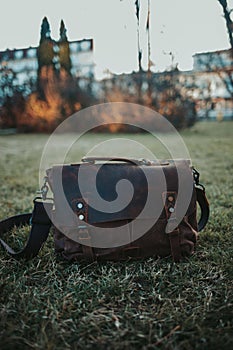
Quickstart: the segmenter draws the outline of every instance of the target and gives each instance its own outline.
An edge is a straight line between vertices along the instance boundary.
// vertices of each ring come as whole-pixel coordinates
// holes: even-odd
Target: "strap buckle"
[[[192,166],[192,171],[195,184],[195,186],[201,188],[205,193],[205,189],[204,185],[199,182],[200,177],[200,173],[193,167]]]
[[[48,182],[48,178],[46,175],[44,178],[44,183],[39,191],[37,191],[37,194],[41,194],[42,199],[45,200],[47,199],[47,194],[49,190],[49,188],[47,184]]]

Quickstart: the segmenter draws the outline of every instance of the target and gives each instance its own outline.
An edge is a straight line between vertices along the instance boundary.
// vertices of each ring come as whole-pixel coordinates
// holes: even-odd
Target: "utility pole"
[[[140,20],[139,22],[140,14],[140,0],[136,0],[135,3],[136,10],[137,24],[137,32],[138,48],[138,62],[139,72],[142,71],[142,67],[141,63],[142,59],[142,51],[140,47]]]
[[[151,54],[150,37],[150,0],[148,0],[148,9],[146,27],[147,34],[148,52],[148,64],[147,75],[148,93],[148,104],[151,105],[152,103],[152,86],[151,63],[151,57],[150,59]]]
[[[151,61],[150,57],[151,53],[150,38],[150,0],[148,0],[148,8],[147,21],[146,26],[148,42],[148,72],[152,71],[151,70]]]

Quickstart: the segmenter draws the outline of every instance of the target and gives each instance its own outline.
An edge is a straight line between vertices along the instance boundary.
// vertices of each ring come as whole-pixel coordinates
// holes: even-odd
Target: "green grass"
[[[0,342],[0,349],[179,349],[233,349],[233,238],[233,215],[232,211],[233,189],[233,122],[215,123],[197,123],[192,129],[181,132],[196,167],[201,172],[201,180],[205,184],[211,207],[211,214],[208,226],[200,235],[197,251],[189,260],[176,265],[170,258],[156,260],[151,258],[140,262],[88,264],[75,263],[71,264],[57,258],[54,253],[51,236],[37,258],[29,262],[15,262],[1,249],[0,254],[1,283]],[[38,187],[38,169],[42,150],[47,139],[47,135],[16,135],[0,137],[1,166],[0,175],[1,182],[0,193],[1,202],[0,218],[31,210],[33,198]],[[78,147],[71,150],[67,159],[79,160],[82,155],[98,142],[109,139],[107,135],[90,135],[83,138]],[[159,156],[163,154],[164,150],[159,150],[151,137],[144,135],[123,135],[146,145]],[[23,244],[28,230],[24,227],[17,236],[15,231],[8,237],[8,241],[15,246]]]

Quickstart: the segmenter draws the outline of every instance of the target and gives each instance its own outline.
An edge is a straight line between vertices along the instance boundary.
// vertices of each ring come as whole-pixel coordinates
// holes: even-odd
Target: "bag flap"
[[[54,194],[55,207],[58,215],[63,212],[59,182],[62,178],[62,187],[69,206],[77,213],[77,207],[80,200],[84,203],[88,210],[88,215],[87,222],[91,224],[98,224],[115,221],[130,220],[136,219],[143,212],[143,219],[152,219],[155,215],[156,210],[160,210],[160,218],[166,218],[166,212],[164,209],[164,200],[163,191],[178,193],[178,181],[177,166],[182,180],[182,187],[189,178],[189,187],[192,174],[189,163],[186,160],[175,163],[171,161],[161,165],[156,162],[150,165],[141,166],[125,163],[88,164],[60,165],[55,166],[47,170],[48,181]],[[191,214],[195,208],[195,199],[193,195],[189,207],[188,214]],[[146,210],[144,210],[146,204]]]

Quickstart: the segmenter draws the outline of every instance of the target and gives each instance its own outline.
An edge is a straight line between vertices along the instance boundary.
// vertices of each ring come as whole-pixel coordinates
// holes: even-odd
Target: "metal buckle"
[[[152,164],[150,160],[144,158],[140,158],[142,159],[139,159],[139,163],[142,165],[147,165],[148,166]]]
[[[48,180],[48,178],[46,175],[44,178],[44,183],[39,191],[36,192],[39,194],[41,194],[42,199],[45,200],[47,199],[47,194],[49,190],[49,188],[47,184]]]
[[[192,168],[193,176],[196,188],[197,187],[202,188],[202,189],[205,193],[205,189],[204,185],[199,182],[200,174],[193,166]]]
[[[77,236],[78,234],[78,239],[83,240],[90,240],[91,237],[90,236],[89,230],[88,230],[87,226],[86,226],[82,225],[84,226],[78,226],[78,231]]]

